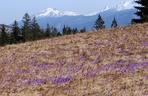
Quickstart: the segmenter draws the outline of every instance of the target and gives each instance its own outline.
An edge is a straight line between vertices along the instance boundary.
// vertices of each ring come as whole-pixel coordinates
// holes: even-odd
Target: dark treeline
[[[46,29],[41,29],[35,17],[31,18],[30,18],[29,14],[26,13],[23,18],[22,21],[23,23],[21,27],[19,27],[19,25],[17,21],[13,21],[15,22],[12,24],[11,32],[10,30],[9,32],[5,25],[1,25],[0,32],[0,45],[3,46],[7,44],[13,44],[25,42],[30,41],[38,40],[47,38],[51,38],[60,36],[73,34],[86,32],[86,28],[83,28],[79,30],[76,28],[72,28],[68,26],[63,26],[63,28],[62,32],[59,32],[55,27],[47,25]],[[141,23],[148,22],[148,0],[136,0],[135,2],[140,5],[134,7],[138,10],[137,11],[135,14],[141,18],[136,19],[132,19],[132,24],[139,23]],[[105,23],[101,15],[99,15],[95,22],[94,27],[97,31],[102,29],[106,28]],[[112,21],[111,28],[115,28],[118,27],[118,24],[115,17],[114,17]]]
[[[62,32],[59,32],[56,27],[50,26],[48,23],[46,29],[41,29],[41,28],[38,23],[35,16],[31,20],[31,18],[28,13],[26,13],[23,18],[22,21],[23,23],[21,27],[19,27],[19,25],[17,21],[14,21],[14,22],[11,27],[11,31],[7,29],[6,25],[2,24],[0,30],[0,46],[3,46],[7,44],[13,44],[25,42],[37,40],[43,39],[56,37],[60,36],[73,34],[86,32],[86,30],[87,29],[83,28],[79,30],[76,28],[72,28],[67,26],[63,26],[63,28]]]
[[[82,33],[86,32],[86,28],[85,27],[79,30],[76,28],[72,28],[68,26],[64,25],[62,31],[63,32],[59,32],[56,27],[50,26],[48,23],[46,29],[41,29],[41,28],[38,23],[35,16],[31,20],[31,18],[28,13],[26,13],[23,18],[22,20],[22,24],[23,23],[21,27],[19,27],[19,25],[17,21],[14,21],[14,22],[11,27],[11,31],[9,30],[6,29],[8,28],[4,25],[5,24],[1,25],[0,32],[0,46],[3,46],[7,44],[13,44],[25,42],[37,40],[43,39],[56,37],[65,35],[69,35],[78,33]],[[97,30],[104,29],[105,27],[105,23],[102,18],[101,15],[99,15],[95,23],[94,29],[95,28]],[[111,28],[116,28],[118,25],[116,19],[114,18],[111,25]]]

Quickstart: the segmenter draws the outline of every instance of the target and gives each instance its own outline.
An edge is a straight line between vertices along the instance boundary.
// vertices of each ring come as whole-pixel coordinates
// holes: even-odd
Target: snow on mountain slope
[[[98,14],[91,16],[82,16],[84,15],[76,16],[64,16],[56,18],[52,17],[46,17],[38,18],[38,21],[41,27],[46,28],[47,24],[52,25],[50,26],[55,26],[59,30],[61,31],[64,25],[74,28],[75,28],[75,27],[79,29],[85,27],[86,27],[87,30],[91,30],[93,27],[94,23],[98,16]],[[135,10],[133,9],[126,9],[128,10],[117,11],[113,10],[109,10],[99,13],[102,17],[105,22],[106,28],[110,28],[111,24],[112,21],[114,17],[115,17],[117,21],[119,26],[126,26],[130,24],[132,18],[134,18],[135,14],[134,16]]]
[[[69,16],[76,16],[80,15],[76,13],[71,11],[60,11],[56,9],[50,8],[48,8],[44,10],[38,15],[36,16],[38,17],[42,17],[46,16],[47,18],[47,16],[54,17]]]
[[[113,8],[116,9],[118,11],[129,9],[134,9],[135,4],[134,0],[128,0],[124,1],[120,1],[122,2],[118,5]]]
[[[36,14],[38,22],[42,28],[46,28],[47,24],[51,25],[49,26],[54,26],[59,30],[61,31],[64,25],[74,28],[76,28],[75,27],[79,29],[84,27],[88,30],[91,30],[93,27],[94,23],[98,16],[98,14],[101,14],[102,17],[105,22],[106,27],[109,28],[110,28],[111,22],[112,24],[112,19],[115,17],[117,21],[119,26],[126,26],[130,24],[132,19],[136,17],[136,15],[134,13],[137,11],[134,8],[135,5],[134,0],[124,0],[119,4],[118,4],[115,6],[111,7],[107,6],[103,9],[97,12],[93,12],[89,14],[79,14],[75,12],[67,11],[62,11],[55,9],[51,8],[47,8],[37,15]]]
[[[134,9],[135,4],[134,1],[135,0],[124,0],[122,1],[118,4],[116,6],[110,7],[108,5],[103,9],[99,11],[90,13],[88,14],[79,14],[75,12],[71,11],[63,11],[53,8],[48,8],[44,10],[37,15],[37,17],[55,17],[70,16],[77,16],[81,15],[86,16],[92,16],[105,11],[111,10],[122,11],[120,10]]]
[[[99,11],[94,12],[87,14],[83,15],[86,16],[92,16],[97,15],[97,14],[111,9],[109,6],[106,6],[105,8]]]
[[[88,13],[90,14],[85,14],[85,16],[92,16],[97,14],[100,13],[110,10],[117,11],[121,11],[130,9],[134,9],[135,4],[136,5],[134,1],[135,0],[124,0],[122,1],[118,4],[116,6],[110,7],[108,5],[103,9],[96,12]]]

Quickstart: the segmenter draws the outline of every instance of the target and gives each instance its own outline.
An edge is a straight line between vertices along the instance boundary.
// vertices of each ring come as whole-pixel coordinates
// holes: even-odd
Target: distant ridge
[[[87,14],[81,14],[76,12],[70,11],[62,11],[58,9],[54,8],[48,8],[44,10],[38,14],[35,15],[39,24],[42,28],[46,28],[47,24],[48,24],[55,27],[60,31],[62,31],[62,29],[64,26],[65,25],[73,28],[77,28],[80,29],[85,27],[88,30],[92,30],[94,23],[98,16],[98,14],[102,14],[101,15],[105,22],[106,28],[110,28],[112,20],[115,17],[117,20],[119,26],[126,26],[131,24],[131,19],[135,18],[137,16],[134,13],[137,11],[134,8],[134,4],[135,6],[134,0],[123,0],[125,1],[121,1],[121,3],[115,6],[111,7],[106,6],[104,9],[97,11],[99,12],[94,12]],[[22,24],[20,21],[20,25]]]
[[[48,8],[44,10],[40,13],[38,13],[40,14],[36,16],[39,17],[45,17],[43,16],[47,17],[47,16],[51,17],[55,17],[68,16],[76,16],[81,15],[71,11],[59,11],[58,9],[52,8]]]

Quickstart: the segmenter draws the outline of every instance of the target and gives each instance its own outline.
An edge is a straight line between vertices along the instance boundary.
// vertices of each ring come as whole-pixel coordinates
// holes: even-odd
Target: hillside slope
[[[73,35],[60,37],[56,38],[37,41],[33,42],[29,42],[24,44],[13,45],[2,47],[0,47],[0,96],[147,96],[148,94],[148,30],[148,24],[141,25],[134,25],[129,27],[123,28],[114,29],[106,30],[102,30],[98,32],[92,32]]]

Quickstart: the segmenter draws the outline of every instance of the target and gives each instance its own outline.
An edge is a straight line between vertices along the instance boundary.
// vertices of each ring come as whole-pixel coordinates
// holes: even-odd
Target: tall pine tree
[[[58,32],[57,28],[53,27],[52,28],[52,35],[53,37],[57,37]]]
[[[114,18],[111,25],[111,28],[116,28],[118,25],[116,19]]]
[[[35,40],[37,40],[41,38],[40,27],[38,23],[37,22],[36,17],[33,17],[31,24],[31,28],[32,38],[30,39]]]
[[[97,30],[104,29],[105,27],[104,23],[105,25],[105,23],[102,18],[100,14],[95,22],[95,26],[93,27]]]
[[[86,32],[86,28],[85,27],[81,29],[80,30],[81,34],[82,33]]]
[[[52,37],[51,30],[50,26],[49,25],[48,23],[47,26],[45,33],[45,37],[50,37],[48,38]]]
[[[64,25],[62,34],[65,35],[69,34],[67,32],[67,27]]]
[[[72,29],[69,27],[65,28],[67,29],[67,35],[69,35],[73,34]]]
[[[59,31],[57,34],[57,37],[62,36],[62,35]]]
[[[31,19],[28,13],[27,12],[24,16],[22,22],[23,20],[22,33],[22,34],[24,42],[27,41],[33,40],[32,39],[32,37],[33,35],[31,31]]]
[[[76,28],[74,28],[72,29],[73,33],[74,34],[78,33],[78,29]]]
[[[134,7],[138,10],[137,11],[135,14],[141,18],[137,19],[133,19],[132,22],[133,23],[141,23],[148,22],[148,0],[136,0],[135,2],[140,6],[136,6]]]
[[[12,26],[12,32],[10,34],[10,43],[12,44],[13,43],[17,43],[21,41],[21,35],[20,28],[18,26],[18,22],[15,20]]]
[[[1,29],[0,38],[0,45],[4,46],[5,45],[9,43],[8,36],[7,32],[6,31],[5,25],[3,24]]]

